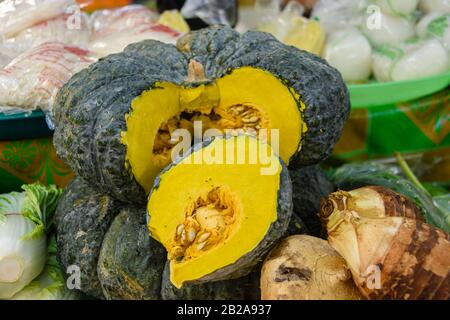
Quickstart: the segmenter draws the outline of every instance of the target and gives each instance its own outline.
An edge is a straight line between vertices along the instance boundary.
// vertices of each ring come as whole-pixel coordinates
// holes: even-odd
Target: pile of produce
[[[347,82],[355,83],[366,82],[373,76],[379,82],[409,80],[446,73],[450,70],[450,6],[446,0],[399,0],[395,1],[387,0],[369,0],[359,1],[357,6],[352,0],[319,0],[312,14],[326,29],[328,37],[322,56],[332,65],[340,71]]]
[[[7,1],[0,2],[0,50],[15,43],[19,53],[0,73],[0,105],[50,109],[55,128],[53,142],[58,155],[76,174],[65,190],[36,183],[23,186],[23,191],[0,195],[0,299],[217,300],[275,300],[450,299],[450,192],[443,186],[423,185],[398,153],[396,168],[374,163],[350,163],[324,171],[325,163],[341,135],[351,109],[346,81],[365,81],[372,72],[372,60],[386,47],[382,34],[364,31],[358,19],[345,32],[330,20],[322,24],[332,7],[354,18],[368,7],[349,6],[344,0],[332,4],[319,0],[313,11],[321,21],[304,19],[302,8],[292,3],[276,18],[312,37],[290,37],[270,19],[259,28],[276,34],[254,31],[240,33],[227,26],[213,26],[192,32],[176,11],[159,15],[141,6],[99,11],[82,16],[80,33],[53,34],[53,26],[67,23],[68,17],[50,0],[39,7]],[[419,7],[426,12],[440,1],[397,1],[393,8],[390,1],[371,1],[382,8],[382,27],[390,29],[390,23],[413,24],[409,16]],[[367,60],[351,62],[359,71],[347,69],[348,61],[339,56],[348,49]],[[444,47],[447,40],[423,37],[425,41],[407,46],[438,44]],[[9,16],[1,15],[4,3],[14,3],[15,9]],[[353,42],[334,52],[333,45],[349,38]],[[422,28],[443,17],[423,17]],[[404,30],[401,41],[410,41],[410,30]],[[315,55],[323,51],[328,61]]]

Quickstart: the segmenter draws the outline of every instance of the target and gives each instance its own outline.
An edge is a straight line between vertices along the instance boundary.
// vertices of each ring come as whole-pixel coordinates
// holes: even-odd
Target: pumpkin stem
[[[197,61],[193,59],[191,59],[188,66],[188,82],[194,82],[203,81],[207,80],[202,64]]]

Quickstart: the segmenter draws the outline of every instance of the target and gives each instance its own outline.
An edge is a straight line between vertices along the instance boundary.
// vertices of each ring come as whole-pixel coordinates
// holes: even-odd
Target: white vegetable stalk
[[[0,224],[0,299],[10,298],[19,291],[40,274],[45,264],[46,252],[46,238],[45,233],[41,233],[38,237],[28,238],[26,235],[31,233],[36,226],[32,221],[20,214],[8,214],[5,221]]]
[[[56,242],[54,237],[52,237],[48,250],[47,262],[43,272],[34,280],[22,290],[16,294],[10,299],[15,300],[72,300],[79,299],[79,294],[77,290],[69,290],[66,286],[63,273],[56,259]]]
[[[44,267],[47,254],[47,245],[46,232],[50,229],[52,222],[52,218],[61,190],[55,186],[45,187],[38,183],[21,187],[26,191],[21,193],[15,192],[8,194],[0,195],[0,299],[8,299],[21,290],[40,274]]]

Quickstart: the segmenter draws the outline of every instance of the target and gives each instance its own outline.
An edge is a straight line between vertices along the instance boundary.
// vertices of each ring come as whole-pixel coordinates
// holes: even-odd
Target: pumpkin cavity
[[[191,112],[185,111],[163,123],[159,128],[153,144],[153,155],[155,163],[160,166],[168,165],[171,161],[173,148],[179,141],[178,136],[173,133],[180,128],[188,131],[191,138],[190,144],[193,145],[194,139],[201,140],[203,136],[232,135],[247,134],[260,137],[264,140],[269,138],[267,134],[267,130],[260,130],[270,128],[270,123],[267,115],[256,106],[248,104],[238,104],[227,107],[218,106],[208,110]],[[198,134],[194,127],[195,122],[201,123],[201,136],[196,136]]]
[[[218,186],[202,194],[194,201],[189,204],[185,211],[185,218],[183,222],[179,224],[174,232],[173,243],[171,249],[169,249],[169,259],[178,262],[185,262],[196,257],[213,248],[227,239],[234,228],[240,209],[240,203],[236,195],[234,195],[229,187],[222,186]]]

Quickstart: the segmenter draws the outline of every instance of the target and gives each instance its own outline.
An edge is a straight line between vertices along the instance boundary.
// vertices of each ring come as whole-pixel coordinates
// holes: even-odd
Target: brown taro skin
[[[344,300],[363,299],[353,281],[351,273],[344,260],[325,240],[307,235],[295,235],[283,239],[270,253],[264,262],[261,273],[261,299],[266,300]]]
[[[403,222],[394,238],[389,251],[383,259],[383,263],[379,265],[381,269],[381,289],[370,290],[365,286],[360,287],[361,292],[369,299],[422,300],[450,300],[450,235],[425,223],[415,219],[403,218]]]

